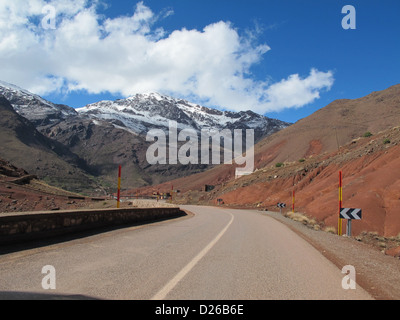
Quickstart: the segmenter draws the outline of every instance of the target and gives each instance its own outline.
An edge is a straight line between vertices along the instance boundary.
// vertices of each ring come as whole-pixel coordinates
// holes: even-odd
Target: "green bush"
[[[301,158],[303,159],[299,159],[300,164],[301,163],[305,162],[305,159]]]
[[[278,168],[283,166],[284,164],[280,162],[279,162],[274,165]]]
[[[385,144],[389,144],[392,142],[388,139],[386,139],[382,142]]]
[[[367,132],[362,136],[367,137],[371,137],[372,135],[372,133],[368,131],[369,132]]]

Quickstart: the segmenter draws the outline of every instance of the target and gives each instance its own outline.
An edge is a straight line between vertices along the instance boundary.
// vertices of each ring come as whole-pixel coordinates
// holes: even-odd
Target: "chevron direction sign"
[[[362,216],[362,211],[361,209],[345,208],[341,208],[340,211],[340,217],[341,219],[354,220],[361,220]]]
[[[282,208],[286,207],[286,204],[284,203],[279,203],[278,202],[277,207]]]

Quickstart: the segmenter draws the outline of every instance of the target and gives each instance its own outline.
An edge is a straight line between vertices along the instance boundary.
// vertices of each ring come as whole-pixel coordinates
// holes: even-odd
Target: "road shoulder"
[[[268,211],[259,213],[273,218],[283,223],[317,249],[323,255],[333,263],[341,270],[345,265],[351,265],[355,267],[356,273],[356,283],[378,300],[400,300],[400,260],[389,256],[385,255],[375,248],[351,238],[322,231],[317,231],[310,228],[297,221],[292,220],[278,213]]]

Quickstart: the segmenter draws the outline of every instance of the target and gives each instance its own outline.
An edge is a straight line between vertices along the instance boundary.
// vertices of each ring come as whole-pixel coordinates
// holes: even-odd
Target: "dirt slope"
[[[256,152],[256,167],[260,168],[272,163],[288,161],[295,161],[312,155],[316,155],[326,152],[331,152],[346,144],[352,140],[362,136],[365,133],[369,131],[374,133],[391,128],[400,124],[400,85],[395,85],[385,90],[371,93],[371,94],[361,98],[353,100],[337,100],[307,117],[301,120],[289,127],[266,139],[257,145]]]

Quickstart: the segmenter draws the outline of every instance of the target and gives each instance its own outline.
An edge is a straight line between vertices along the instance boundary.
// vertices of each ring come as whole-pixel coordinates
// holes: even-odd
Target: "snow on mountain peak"
[[[114,101],[106,100],[90,104],[78,109],[52,103],[19,87],[0,81],[0,91],[11,103],[16,111],[26,118],[32,121],[37,125],[47,125],[56,123],[70,116],[79,116],[95,120],[97,124],[101,121],[105,121],[119,127],[124,126],[128,130],[137,134],[146,134],[151,129],[156,128],[167,129],[170,121],[176,121],[180,130],[186,128],[198,131],[211,128],[219,130],[226,129],[254,129],[260,137],[269,134],[290,125],[281,121],[268,118],[250,111],[233,112],[216,110],[193,103],[186,100],[167,96],[156,92],[142,93],[123,99],[119,99]]]
[[[27,94],[32,94],[26,90],[21,88],[17,86],[0,80],[0,86],[6,88],[10,90],[19,91],[23,92]]]
[[[251,129],[261,131],[262,133],[275,131],[277,127],[281,128],[290,125],[278,120],[273,120],[249,111],[238,112],[222,111],[209,108],[181,99],[174,98],[156,93],[141,93],[127,98],[113,101],[102,101],[88,105],[82,108],[77,109],[78,113],[83,114],[93,119],[122,123],[129,129],[140,134],[145,134],[150,128],[163,128],[168,127],[170,121],[177,121],[179,129],[190,128],[199,131],[204,128],[215,128],[219,130],[226,128]]]
[[[44,120],[45,118],[52,121],[61,118],[76,115],[76,111],[72,108],[64,105],[58,105],[46,100],[39,96],[17,86],[0,80],[0,94],[4,95],[10,102],[17,112],[26,118],[34,122]]]

